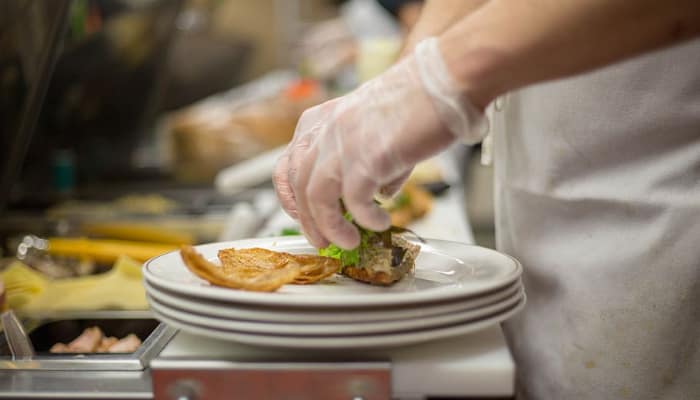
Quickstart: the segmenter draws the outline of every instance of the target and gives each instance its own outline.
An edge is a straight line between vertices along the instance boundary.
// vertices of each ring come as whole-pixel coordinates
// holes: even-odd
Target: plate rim
[[[384,308],[343,310],[343,314],[339,314],[337,310],[324,308],[316,309],[280,309],[264,306],[238,304],[233,307],[228,303],[205,299],[181,297],[155,285],[149,282],[144,282],[145,289],[147,294],[156,293],[152,297],[167,305],[193,313],[199,313],[213,317],[262,322],[291,322],[295,320],[301,323],[319,323],[333,324],[344,323],[347,319],[346,313],[357,314],[365,322],[410,319],[423,317],[430,314],[437,315],[468,310],[489,305],[506,299],[523,289],[522,281],[518,280],[510,285],[484,295],[466,299],[457,302],[453,301],[427,304],[417,308],[398,307],[394,310]],[[178,304],[171,300],[163,299],[163,296],[173,298],[180,302],[196,304],[193,306]],[[402,317],[391,317],[387,320],[386,313],[391,315],[395,310]],[[288,317],[279,319],[279,315],[289,316],[291,312],[297,318]],[[248,308],[265,308],[265,310],[252,310]],[[232,310],[240,310],[237,316]],[[310,318],[309,314],[316,314],[315,318]],[[261,313],[267,316],[260,318]],[[423,309],[423,314],[417,311]],[[206,304],[202,302],[209,302],[213,304]],[[226,311],[217,311],[222,308]]]
[[[250,321],[213,317],[185,311],[158,301],[149,297],[149,303],[152,309],[159,309],[161,314],[170,313],[173,318],[198,325],[212,327],[216,329],[238,331],[243,333],[287,336],[322,337],[353,336],[396,333],[419,330],[463,323],[507,310],[519,303],[524,295],[524,291],[521,287],[516,293],[498,302],[474,309],[464,310],[460,316],[450,313],[410,319],[387,321],[383,325],[376,321],[365,321],[356,323],[338,324],[329,324],[307,323],[300,324]],[[269,331],[275,327],[284,328],[284,332],[278,333]],[[214,324],[234,323],[239,327],[228,327]],[[314,334],[314,330],[327,329],[326,334]],[[363,326],[358,330],[358,325]]]
[[[167,324],[197,336],[203,336],[225,341],[234,342],[257,347],[284,349],[333,350],[360,349],[366,349],[408,346],[473,333],[503,322],[518,314],[527,305],[527,297],[525,294],[522,299],[510,309],[473,322],[407,333],[394,333],[371,335],[325,338],[321,339],[317,338],[311,343],[303,337],[281,336],[242,333],[228,330],[213,329],[195,326],[166,317],[154,311],[154,315],[160,320]],[[398,335],[400,342],[395,341]]]
[[[447,291],[426,290],[422,292],[400,293],[393,295],[380,294],[357,296],[344,296],[334,297],[321,294],[298,296],[274,292],[257,292],[232,289],[214,286],[193,285],[169,280],[156,275],[149,269],[160,259],[177,253],[181,250],[174,250],[149,259],[142,265],[143,279],[165,288],[178,292],[186,293],[191,296],[237,303],[272,305],[279,307],[302,307],[306,306],[335,308],[336,307],[373,307],[383,305],[395,305],[441,301],[473,296],[482,293],[502,288],[518,279],[522,274],[522,265],[518,260],[511,256],[493,249],[467,243],[437,239],[425,239],[425,243],[412,240],[410,241],[421,246],[435,244],[454,245],[477,249],[499,255],[508,259],[515,264],[513,270],[499,280],[491,284],[466,292],[457,290]],[[303,236],[276,236],[274,237],[246,239],[202,244],[193,247],[201,254],[205,250],[211,248],[221,248],[263,246],[263,243],[271,243],[274,247],[279,242],[288,242],[287,245],[311,246]]]

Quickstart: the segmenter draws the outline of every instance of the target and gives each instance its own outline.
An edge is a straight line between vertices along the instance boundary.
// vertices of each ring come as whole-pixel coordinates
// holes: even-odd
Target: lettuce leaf
[[[300,235],[301,233],[298,229],[290,228],[283,228],[280,233],[280,236],[293,236]]]
[[[341,271],[344,266],[357,265],[360,263],[360,250],[369,245],[369,238],[376,233],[374,233],[355,224],[359,231],[361,236],[361,242],[359,246],[350,250],[346,250],[339,247],[334,244],[331,244],[324,248],[318,250],[318,255],[334,258],[340,260],[341,264]],[[345,213],[344,218],[352,222],[352,218],[349,213]]]
[[[359,251],[360,247],[350,250],[345,250],[333,244],[331,244],[324,248],[319,249],[318,252],[319,255],[333,258],[340,260],[342,268],[349,265],[357,265],[359,262]]]

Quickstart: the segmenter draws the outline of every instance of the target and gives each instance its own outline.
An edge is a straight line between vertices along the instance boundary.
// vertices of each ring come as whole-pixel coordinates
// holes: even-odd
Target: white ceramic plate
[[[169,306],[149,297],[149,303],[153,310],[185,322],[217,329],[230,330],[247,333],[292,336],[298,335],[327,337],[332,336],[363,335],[407,331],[431,328],[455,324],[476,319],[496,313],[512,307],[524,296],[522,290],[504,300],[484,307],[454,313],[430,316],[422,318],[397,320],[332,324],[313,324],[257,322],[232,319],[218,318],[189,312]]]
[[[469,297],[498,289],[508,285],[520,277],[522,268],[517,260],[491,249],[455,242],[430,239],[427,243],[419,243],[422,249],[416,261],[416,271],[414,276],[407,276],[392,286],[386,287],[367,285],[339,275],[319,283],[310,285],[285,285],[276,292],[266,293],[235,290],[213,286],[190,273],[180,258],[179,251],[170,252],[147,261],[143,268],[145,280],[153,285],[191,297],[229,302],[284,307],[344,308],[349,307],[371,307],[446,301],[452,299]],[[274,250],[298,253],[311,253],[315,251],[303,237],[276,237],[197,245],[196,250],[206,258],[213,261],[217,260],[217,253],[219,249],[260,247]]]
[[[502,289],[475,297],[446,302],[393,307],[363,308],[358,309],[346,308],[341,311],[327,308],[314,309],[304,308],[300,309],[290,308],[279,309],[272,307],[253,306],[244,304],[238,304],[181,296],[177,293],[159,288],[147,282],[144,283],[147,294],[161,303],[165,305],[195,314],[206,315],[221,318],[264,322],[283,323],[350,323],[412,319],[470,310],[500,302],[512,296],[518,292],[522,285],[519,280],[514,283]]]
[[[193,334],[208,337],[251,345],[276,348],[328,350],[335,349],[365,349],[395,347],[420,343],[450,337],[464,335],[487,328],[506,320],[518,313],[524,306],[526,301],[524,296],[517,304],[510,308],[486,317],[451,325],[435,328],[397,333],[349,336],[321,337],[288,336],[244,333],[238,331],[218,329],[183,321],[155,310],[152,311],[157,318],[174,327]]]

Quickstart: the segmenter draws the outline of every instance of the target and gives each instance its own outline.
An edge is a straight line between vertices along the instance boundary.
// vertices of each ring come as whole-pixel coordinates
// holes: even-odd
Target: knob
[[[198,400],[200,391],[198,382],[193,380],[176,380],[168,389],[168,393],[169,399],[176,400]]]

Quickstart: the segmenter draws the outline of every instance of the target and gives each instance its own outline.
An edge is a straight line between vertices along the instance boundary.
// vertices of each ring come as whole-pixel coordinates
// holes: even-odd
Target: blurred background
[[[54,0],[0,0],[0,222],[0,268],[4,286],[3,307],[29,312],[106,308],[147,309],[138,269],[144,260],[180,245],[284,233],[280,225],[264,230],[277,209],[268,174],[281,148],[290,140],[302,110],[348,91],[386,69],[399,56],[405,36],[420,14],[421,1],[335,0]],[[466,208],[478,244],[493,247],[491,168],[480,164],[478,148],[455,150],[459,181],[450,185],[466,192]],[[447,174],[436,162],[420,166],[403,198],[440,195],[446,188]],[[398,223],[409,224],[430,209],[396,212]],[[81,278],[90,278],[89,291]],[[398,211],[405,202],[389,206]],[[54,289],[56,281],[66,285]]]

